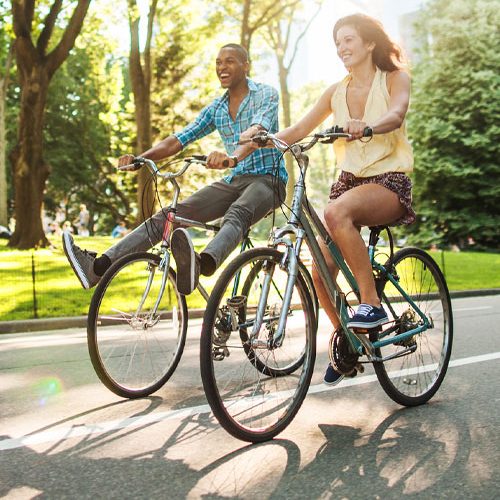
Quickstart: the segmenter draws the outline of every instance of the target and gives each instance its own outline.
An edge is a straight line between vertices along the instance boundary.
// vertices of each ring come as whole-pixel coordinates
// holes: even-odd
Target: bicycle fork
[[[257,338],[263,324],[265,316],[268,311],[268,300],[276,262],[267,262],[264,271],[264,276],[255,319],[250,337],[250,343],[253,349],[272,349],[280,347],[284,341],[286,325],[293,294],[293,289],[295,285],[299,268],[297,256],[302,242],[302,237],[299,236],[294,247],[289,239],[281,239],[274,244],[284,243],[287,249],[282,260],[279,264],[280,268],[287,271],[287,281],[283,298],[282,305],[279,317],[273,315],[265,320],[268,324],[272,321],[278,320],[278,326],[271,339],[265,340]]]

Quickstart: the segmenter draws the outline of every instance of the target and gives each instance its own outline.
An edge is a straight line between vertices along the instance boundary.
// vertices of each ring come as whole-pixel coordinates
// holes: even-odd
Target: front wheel
[[[292,291],[292,300],[288,312],[283,342],[278,346],[272,346],[272,340],[277,328],[283,302],[283,294],[289,274],[279,266],[283,259],[283,254],[277,250],[269,248],[257,248],[242,253],[228,265],[219,278],[209,299],[204,317],[200,346],[201,375],[206,395],[213,412],[220,423],[230,434],[245,441],[258,442],[270,439],[282,431],[291,422],[305,398],[314,367],[316,318],[313,303],[307,283],[300,270]],[[258,306],[262,291],[268,283],[269,294],[259,313]],[[257,332],[253,332],[256,318],[262,314],[262,325]],[[233,305],[237,300],[231,300],[235,295],[240,305],[235,309]],[[235,287],[235,281],[243,285]]]
[[[405,340],[376,349],[376,355],[384,357],[406,350],[406,354],[387,361],[374,363],[374,368],[379,381],[386,393],[396,402],[405,406],[415,406],[427,402],[438,390],[446,373],[452,349],[453,325],[451,301],[444,277],[435,261],[425,252],[417,248],[406,248],[399,251],[387,263],[385,267],[398,278],[398,283],[410,297],[415,305],[429,320],[430,328]],[[384,326],[384,330],[371,336],[372,341],[387,337],[387,328],[396,329],[390,335],[407,332],[423,323],[415,308],[408,302],[390,281],[386,281],[382,294],[382,301],[391,322]]]
[[[161,257],[148,253],[138,253],[124,257],[112,265],[102,278],[93,295],[89,311],[87,329],[89,351],[92,363],[97,374],[106,387],[119,396],[130,398],[144,397],[154,392],[164,385],[174,371],[182,355],[187,331],[187,308],[185,298],[177,292],[175,284],[175,273],[169,268],[166,278],[165,290],[155,313],[154,306],[159,297],[164,272],[159,267]]]

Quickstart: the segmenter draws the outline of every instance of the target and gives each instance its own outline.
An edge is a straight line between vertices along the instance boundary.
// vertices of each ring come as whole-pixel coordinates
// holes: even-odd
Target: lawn
[[[68,264],[59,239],[53,241],[53,248],[33,251],[18,251],[7,248],[5,239],[0,241],[0,271],[1,275],[0,298],[0,320],[28,319],[34,317],[34,302],[36,302],[37,317],[55,317],[85,315],[93,292],[82,289]],[[430,253],[444,269],[450,290],[482,289],[487,288],[500,288],[500,254],[490,253],[458,252],[438,252]],[[84,238],[74,237],[78,245],[102,252],[114,242],[111,237],[100,237]],[[203,308],[205,304],[199,293],[195,292],[188,299],[188,306],[192,308]],[[217,275],[210,278],[202,277],[202,283],[210,290],[214,285]],[[195,245],[198,249],[204,246],[206,241],[196,240]],[[33,267],[34,265],[35,285],[33,288]]]

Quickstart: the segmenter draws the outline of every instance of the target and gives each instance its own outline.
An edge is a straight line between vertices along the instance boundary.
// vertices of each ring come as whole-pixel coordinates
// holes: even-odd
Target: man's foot
[[[389,321],[386,313],[383,307],[375,307],[368,304],[360,304],[356,313],[347,324],[347,327],[352,328],[370,329],[386,323]]]
[[[329,363],[326,371],[324,377],[323,381],[325,384],[334,386],[341,382],[344,378],[344,375],[338,372],[332,367],[331,363]]]
[[[88,289],[92,288],[99,282],[100,278],[94,271],[93,267],[95,259],[97,255],[95,252],[90,252],[82,249],[75,245],[73,238],[70,233],[66,231],[63,235],[62,239],[64,251],[73,270],[84,289]]]
[[[190,237],[187,231],[183,228],[178,228],[173,232],[171,240],[171,250],[177,265],[177,288],[180,294],[189,295],[197,286],[199,281],[200,267],[200,257],[195,251]]]

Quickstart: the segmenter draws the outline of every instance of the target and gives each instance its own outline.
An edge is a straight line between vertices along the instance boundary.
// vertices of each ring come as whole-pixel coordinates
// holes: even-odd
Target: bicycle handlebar
[[[261,133],[254,136],[249,140],[240,142],[242,144],[253,142],[262,147],[268,144],[269,140],[278,149],[282,151],[286,151],[290,149],[294,146],[300,146],[301,152],[304,152],[310,149],[319,141],[322,143],[330,143],[339,138],[348,138],[352,137],[351,134],[344,132],[342,127],[336,126],[332,127],[314,134],[312,140],[306,144],[294,144],[290,145],[273,134],[265,133]],[[363,137],[372,137],[373,133],[372,129],[370,127],[366,127],[363,133]]]
[[[125,171],[135,171],[141,168],[145,165],[149,168],[153,175],[160,177],[166,180],[173,179],[181,176],[184,174],[191,164],[197,164],[206,165],[207,155],[193,155],[193,156],[184,158],[184,166],[179,171],[171,173],[161,173],[154,161],[143,157],[135,157],[132,164],[120,167],[118,167],[118,170]]]

